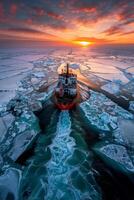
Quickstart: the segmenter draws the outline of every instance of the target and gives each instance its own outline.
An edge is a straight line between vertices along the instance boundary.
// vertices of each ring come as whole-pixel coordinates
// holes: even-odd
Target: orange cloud
[[[79,38],[95,43],[101,44],[110,42],[111,43],[117,42],[126,43],[129,41],[134,42],[133,32],[134,28],[134,21],[133,2],[130,0],[113,0],[109,1],[105,0],[72,0],[68,3],[67,1],[63,0],[55,1],[57,0],[51,0],[30,1],[24,0],[22,4],[20,1],[14,1],[17,3],[12,3],[12,1],[1,0],[0,7],[0,29],[4,35],[4,29],[6,35],[13,37],[20,37],[20,39],[25,38],[37,40],[55,40],[66,41],[70,42],[74,41]],[[53,35],[53,37],[47,37],[49,36],[46,34]]]

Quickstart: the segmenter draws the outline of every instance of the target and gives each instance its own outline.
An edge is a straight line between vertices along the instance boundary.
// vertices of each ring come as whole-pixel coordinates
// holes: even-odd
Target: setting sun
[[[79,46],[87,47],[92,44],[94,43],[89,41],[83,40],[77,40],[73,42],[75,43],[73,44],[81,45]]]
[[[91,43],[92,42],[86,41],[79,41],[79,44],[83,46],[89,46]]]

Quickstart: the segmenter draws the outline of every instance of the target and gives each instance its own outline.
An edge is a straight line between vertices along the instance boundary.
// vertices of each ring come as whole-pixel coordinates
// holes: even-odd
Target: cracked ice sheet
[[[102,88],[102,89],[112,94],[117,94],[118,93],[120,89],[120,85],[118,83],[112,82],[110,82],[100,87]]]
[[[16,90],[18,87],[18,82],[26,76],[26,74],[20,74],[22,75],[18,75],[11,77],[7,77],[4,79],[0,80],[0,103],[1,105],[5,103],[9,103],[7,102],[15,96]]]
[[[13,53],[13,57],[11,52],[10,51],[9,56],[6,52],[5,54],[7,58],[8,59],[1,59],[0,62],[0,99],[0,103],[1,105],[6,103],[15,96],[16,89],[18,88],[18,82],[24,78],[27,74],[29,70],[32,70],[33,66],[33,64],[28,62],[30,62],[36,60],[42,57],[45,54],[33,55],[24,55],[15,57]],[[23,55],[23,52],[22,53]]]
[[[8,91],[6,92],[0,92],[0,105],[3,105],[9,102],[9,100],[10,100],[15,97],[15,91]]]
[[[31,55],[23,55],[15,57],[13,57],[17,59],[15,60],[20,60],[30,62],[38,60],[44,57],[45,55],[46,54],[33,55],[35,54]]]
[[[132,65],[131,57],[129,60],[129,57],[125,57],[127,59],[127,63],[125,59],[125,63],[123,59],[124,57],[119,59],[118,60],[118,56],[117,58],[113,58],[106,56],[107,57],[99,58],[91,59],[88,61],[92,63],[96,62],[94,63],[99,63],[105,66],[105,65],[107,66],[111,66],[116,67],[121,69],[125,69],[129,67],[131,65]]]
[[[115,141],[119,142],[124,145],[128,145],[126,146],[130,147],[134,148],[134,136],[133,132],[134,128],[134,122],[133,120],[119,119],[118,122],[118,128],[113,132],[115,139]]]
[[[134,113],[134,101],[130,101],[129,104],[129,110],[133,111]]]
[[[10,127],[14,120],[15,119],[13,115],[12,114],[8,114],[3,117],[0,117],[0,141],[1,143],[4,138],[6,134],[9,127]]]
[[[90,91],[91,94],[90,98],[86,101],[80,104],[80,107],[84,113],[88,121],[94,126],[101,130],[108,131],[116,129],[118,126],[118,124],[117,123],[120,118],[125,119],[130,119],[130,120],[134,119],[134,118],[133,114],[130,113],[113,102],[108,98],[104,95],[98,92]]]
[[[134,78],[134,67],[128,67],[130,68],[126,69],[126,72],[132,74]]]
[[[125,169],[125,171],[134,172],[134,166],[129,156],[125,147],[120,145],[114,144],[109,144],[102,146],[96,145],[96,148],[95,146],[94,151],[103,159],[104,159],[105,162],[109,163],[109,161],[113,161],[112,162],[111,164],[113,165],[113,167],[121,168],[124,172]]]
[[[89,68],[89,72],[93,73],[99,77],[100,77],[104,79],[112,81],[116,80],[120,80],[121,82],[125,84],[129,82],[129,81],[123,73],[124,72],[122,72],[118,69],[115,67],[111,65],[106,65],[106,63],[102,63],[96,62],[97,61],[92,62],[89,60],[88,64]],[[83,70],[82,66],[81,65],[81,70]]]

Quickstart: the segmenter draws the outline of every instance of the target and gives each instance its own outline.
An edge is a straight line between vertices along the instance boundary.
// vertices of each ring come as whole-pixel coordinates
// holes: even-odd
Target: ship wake
[[[75,143],[74,139],[71,136],[70,138],[71,128],[71,122],[70,118],[69,113],[68,111],[62,111],[60,114],[58,123],[57,125],[56,136],[53,141],[52,145],[50,147],[52,157],[48,164],[47,163],[48,183],[46,199],[52,199],[56,196],[59,200],[61,198],[67,189],[71,189],[71,193],[74,193],[72,189],[69,184],[67,177],[69,176],[70,171],[70,167],[67,163],[67,159],[73,155],[73,154]],[[61,187],[58,186],[63,186]]]
[[[49,133],[45,134],[39,139],[38,144],[35,150],[35,155],[30,158],[28,167],[24,169],[23,180],[21,183],[21,189],[22,199],[28,199],[26,200],[37,199],[41,199],[39,198],[50,200],[56,199],[57,200],[63,200],[67,199],[74,200],[84,200],[89,199],[100,200],[101,196],[98,191],[98,187],[96,187],[96,183],[94,179],[90,164],[91,164],[92,157],[84,143],[83,142],[84,146],[79,149],[79,147],[76,141],[76,134],[74,128],[72,130],[72,118],[68,110],[64,111],[61,111],[59,115],[57,125],[56,123],[55,132],[53,129],[50,121],[50,126]],[[33,182],[29,182],[32,177]],[[55,116],[52,120],[55,121]],[[36,175],[33,178],[33,173]]]

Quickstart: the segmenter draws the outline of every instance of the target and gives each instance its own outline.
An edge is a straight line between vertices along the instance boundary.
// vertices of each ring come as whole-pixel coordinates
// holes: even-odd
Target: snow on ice
[[[130,101],[129,104],[129,109],[132,111],[134,111],[134,101]]]
[[[94,151],[106,162],[109,164],[110,164],[111,161],[111,165],[115,168],[118,168],[122,170],[122,171],[129,172],[134,172],[134,166],[127,152],[126,148],[120,145],[114,144],[108,144],[106,145],[101,146],[97,145],[96,146],[95,148],[94,146]]]
[[[89,99],[84,102],[83,101],[80,105],[80,107],[84,113],[90,124],[91,124],[98,128],[98,129],[108,131],[116,129],[118,125],[117,126],[117,122],[119,118],[128,119],[132,119],[134,118],[132,114],[120,107],[115,103],[113,102],[104,95],[98,92],[91,91],[91,95]]]
[[[101,87],[102,89],[112,94],[117,94],[119,92],[120,88],[120,83],[116,82],[110,82],[106,84]]]

